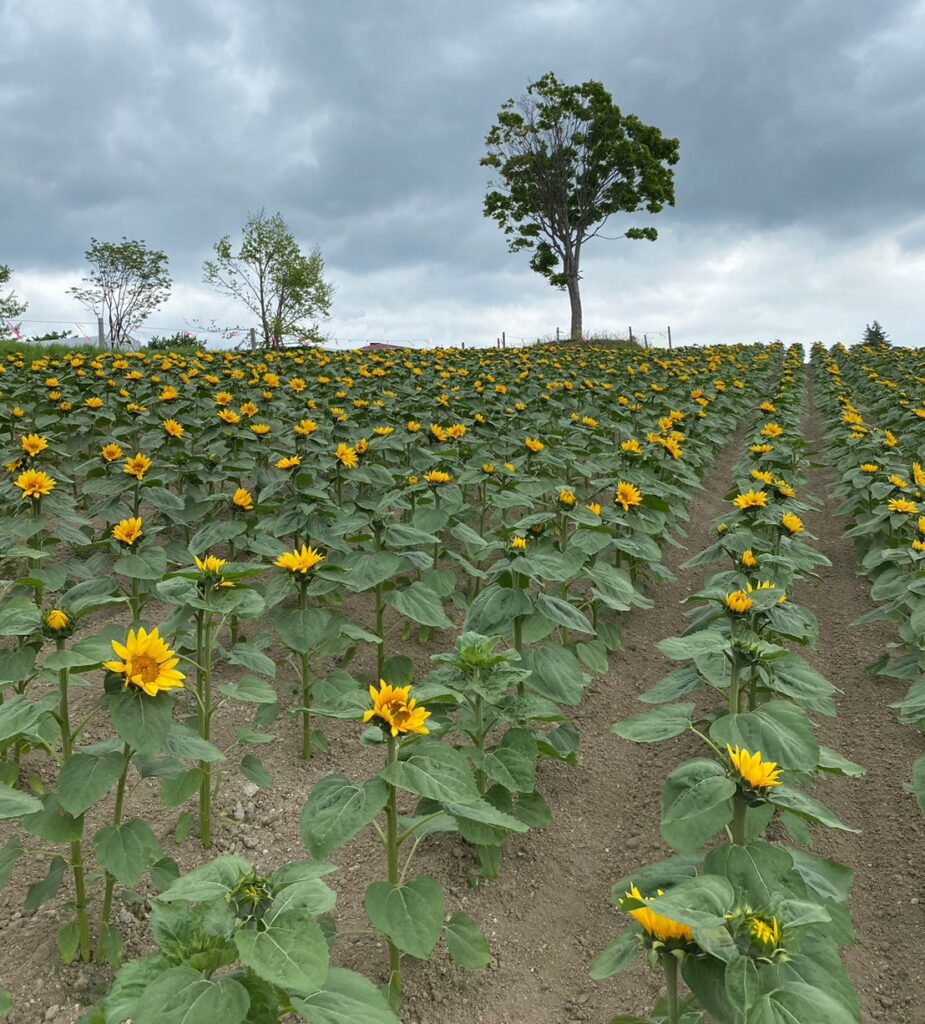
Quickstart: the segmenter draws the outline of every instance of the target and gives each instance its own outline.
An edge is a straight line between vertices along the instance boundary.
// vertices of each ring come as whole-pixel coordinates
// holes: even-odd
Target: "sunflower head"
[[[160,636],[157,627],[148,634],[142,626],[136,631],[130,630],[124,644],[112,640],[113,650],[118,660],[105,662],[103,667],[123,677],[124,687],[135,686],[151,697],[157,697],[159,693],[182,687],[185,676],[176,669],[179,659]]]
[[[642,504],[642,495],[639,489],[634,484],[623,481],[619,481],[614,496],[615,504],[619,504],[625,512],[631,508]]]
[[[282,553],[276,558],[274,565],[295,575],[306,577],[309,571],[324,560],[324,556],[317,550],[303,544],[300,549]]]
[[[22,499],[28,499],[39,500],[49,494],[56,485],[56,481],[49,475],[41,471],[29,469],[23,472],[16,479],[15,484],[22,492]]]
[[[151,460],[145,455],[141,453],[136,453],[136,455],[125,460],[123,467],[124,473],[133,477],[141,483],[145,475],[152,465]]]
[[[888,510],[892,513],[912,515],[919,513],[919,508],[917,502],[901,498],[891,498],[888,503]]]
[[[74,624],[73,618],[67,609],[52,607],[45,612],[42,620],[45,631],[56,639],[62,639],[68,636],[73,632]]]
[[[410,697],[411,686],[401,687],[393,687],[380,678],[380,686],[378,690],[372,686],[368,688],[373,707],[365,712],[362,719],[364,724],[375,718],[382,729],[393,737],[408,733],[428,735],[429,731],[424,723],[431,715],[426,709],[417,705],[416,700]]]
[[[768,497],[767,492],[762,489],[757,490],[749,489],[749,490],[738,494],[733,500],[733,504],[739,509],[745,511],[766,507]]]
[[[545,447],[544,443],[538,439],[527,437],[524,441],[524,445],[531,454],[536,454],[542,451]]]
[[[729,918],[733,938],[740,952],[747,956],[765,963],[787,959],[784,947],[784,928],[778,918],[769,913],[759,912],[747,907],[733,914]]]
[[[725,605],[728,611],[735,615],[744,615],[753,607],[753,601],[746,591],[736,590],[726,595],[725,600]]]
[[[349,470],[356,468],[359,463],[359,458],[356,449],[349,446],[341,442],[335,451],[334,456],[339,466]]]
[[[31,458],[35,458],[48,447],[47,438],[34,434],[21,435],[20,442],[22,451]]]
[[[423,476],[424,481],[433,487],[437,487],[448,484],[453,480],[452,475],[447,472],[438,470],[434,470],[427,473]]]
[[[780,777],[783,771],[777,767],[777,762],[763,761],[760,750],[752,754],[745,748],[733,747],[727,743],[727,752],[733,769],[737,777],[737,781],[747,789],[760,791],[781,785]]]
[[[110,463],[118,460],[123,456],[123,451],[119,445],[114,443],[108,443],[100,450],[100,456],[105,462]]]
[[[693,933],[689,927],[659,913],[654,908],[664,893],[660,888],[655,896],[643,897],[636,885],[632,884],[620,903],[621,909],[625,910],[644,929],[646,945],[651,946],[665,946],[682,949],[687,948],[693,941]],[[634,906],[642,902],[645,906]]]
[[[743,552],[740,558],[740,564],[747,569],[753,569],[758,567],[758,560],[751,547]]]
[[[248,512],[254,510],[254,505],[253,498],[250,492],[242,487],[238,487],[231,498],[231,502],[235,509],[241,511]]]
[[[804,525],[800,517],[793,513],[787,512],[781,517],[781,524],[786,531],[791,535],[795,535],[804,531]]]
[[[131,517],[122,520],[112,528],[112,537],[127,547],[132,546],[143,534],[141,517]]]
[[[572,508],[576,504],[577,496],[570,489],[563,488],[559,490],[558,501],[561,506],[565,508]]]

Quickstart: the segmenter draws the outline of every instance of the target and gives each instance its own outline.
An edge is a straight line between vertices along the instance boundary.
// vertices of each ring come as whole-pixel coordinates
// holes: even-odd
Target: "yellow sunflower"
[[[112,528],[112,536],[118,541],[126,546],[130,546],[142,536],[142,521],[140,517],[131,517],[122,520]]]
[[[648,936],[661,943],[676,942],[689,942],[693,940],[693,934],[690,928],[654,911],[650,905],[626,911],[643,927]],[[662,889],[658,889],[656,897],[643,897],[634,883],[625,894],[625,899],[641,901],[650,904],[657,904],[658,897],[665,895]]]
[[[424,723],[431,713],[421,706],[417,706],[416,699],[409,699],[411,686],[401,687],[393,687],[380,678],[380,687],[378,692],[374,686],[369,686],[369,693],[374,706],[365,712],[362,719],[365,724],[376,717],[384,730],[389,730],[394,738],[403,733],[430,734]]]
[[[324,556],[314,549],[304,544],[298,549],[280,554],[273,565],[290,572],[306,575],[309,570],[324,560]]]
[[[633,484],[625,481],[619,481],[614,497],[615,503],[621,505],[624,511],[628,511],[631,507],[641,505],[642,501],[642,495],[638,488]]]
[[[40,499],[49,494],[56,485],[56,481],[50,476],[42,471],[32,470],[26,470],[17,477],[14,484],[23,491],[22,499]]]
[[[763,761],[760,750],[752,755],[746,748],[733,747],[727,743],[728,756],[740,779],[754,789],[764,789],[771,788],[781,785],[780,777],[782,770],[778,768],[776,762]]]
[[[105,662],[103,667],[124,677],[124,686],[133,685],[143,690],[148,696],[155,697],[160,693],[183,687],[184,675],[175,668],[180,660],[160,636],[157,628],[148,633],[140,626],[138,631],[130,630],[124,645],[112,640],[113,650],[119,660]]]

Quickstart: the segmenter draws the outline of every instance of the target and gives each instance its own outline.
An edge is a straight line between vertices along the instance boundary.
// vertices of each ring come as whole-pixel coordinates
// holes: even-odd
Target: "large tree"
[[[168,298],[172,282],[168,270],[168,258],[163,252],[149,248],[143,240],[128,240],[124,236],[121,242],[101,242],[93,237],[85,256],[90,266],[89,275],[83,279],[83,286],[69,289],[70,293],[95,315],[104,318],[111,346],[117,348],[131,343],[131,334]]]
[[[334,287],[324,280],[324,261],[319,247],[304,254],[279,212],[269,217],[262,211],[248,216],[240,246],[235,253],[229,236],[225,236],[214,245],[214,259],[205,261],[203,268],[205,282],[241,302],[259,319],[264,345],[280,345],[287,336],[317,340],[318,320],[329,316]]]
[[[5,295],[0,292],[0,320],[10,320],[22,315],[27,310],[27,304],[19,299],[13,290]],[[10,279],[12,272],[7,265],[0,264],[0,286],[6,285]]]
[[[508,238],[509,251],[531,250],[530,266],[557,287],[567,289],[571,306],[571,339],[581,340],[580,261],[584,244],[598,235],[612,214],[660,211],[666,203],[674,206],[673,167],[679,160],[679,140],[662,136],[661,131],[631,115],[623,114],[601,82],[590,81],[577,85],[562,84],[551,72],[529,85],[524,96],[506,101],[486,138],[487,154],[480,163],[497,170],[499,180],[492,182],[484,203],[484,215],[496,220]],[[654,240],[658,235],[654,226],[628,227],[619,237]]]

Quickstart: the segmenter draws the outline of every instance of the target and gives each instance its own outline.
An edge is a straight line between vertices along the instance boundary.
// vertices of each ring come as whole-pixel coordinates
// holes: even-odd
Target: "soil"
[[[421,846],[415,870],[435,875],[447,890],[447,911],[470,913],[489,936],[493,954],[490,969],[480,974],[463,973],[440,952],[428,963],[407,960],[404,1024],[606,1024],[616,1013],[647,1013],[659,994],[660,977],[639,963],[608,983],[592,983],[586,965],[611,941],[623,924],[610,899],[611,882],[642,865],[671,855],[658,830],[662,783],[671,768],[697,750],[687,738],[650,747],[630,745],[609,732],[610,724],[642,709],[635,697],[673,668],[655,649],[655,643],[686,628],[681,600],[697,590],[710,568],[679,571],[680,564],[711,542],[713,520],[720,515],[745,433],[739,431],[708,472],[693,503],[683,550],[667,546],[664,560],[679,578],[658,587],[654,609],[629,613],[623,620],[624,648],[572,716],[582,738],[578,768],[544,762],[537,784],[555,814],[551,826],[508,841],[501,878],[470,889],[466,882],[475,865],[457,838],[438,836]],[[851,543],[842,536],[845,524],[828,511],[829,470],[814,469],[807,489],[822,500],[822,510],[805,518],[832,566],[800,586],[799,600],[819,617],[820,642],[806,658],[841,689],[838,719],[820,719],[822,741],[869,769],[862,780],[832,779],[816,794],[862,834],[820,833],[815,849],[849,865],[856,873],[852,905],[858,941],[845,958],[860,997],[863,1021],[925,1024],[924,888],[918,868],[925,824],[912,798],[902,791],[915,758],[925,752],[925,737],[900,725],[888,705],[903,692],[903,684],[872,678],[863,669],[895,635],[888,623],[854,628],[850,624],[871,607],[867,583],[858,575]],[[294,721],[282,722],[277,743],[257,751],[277,783],[273,791],[258,790],[231,772],[219,795],[215,850],[248,856],[262,872],[305,855],[298,833],[299,811],[315,780],[334,770],[359,778],[376,771],[379,754],[357,748],[358,728],[354,723],[324,722],[331,752],[304,764]],[[110,975],[104,967],[59,964],[54,937],[64,918],[64,894],[32,914],[21,912],[12,898],[36,873],[21,865],[0,898],[1,985],[11,990],[15,1001],[10,1024],[71,1023],[104,992]],[[383,873],[381,849],[366,832],[332,858],[342,868],[328,879],[338,893],[336,961],[382,981],[387,957],[383,944],[348,934],[363,929],[362,892]],[[172,837],[176,812],[164,813],[152,783],[143,783],[131,794],[129,814],[149,820],[166,852],[188,869],[208,858],[192,838],[179,848]],[[149,951],[143,907],[124,905],[116,913],[130,956]],[[429,653],[450,647],[451,637],[437,635],[425,649],[410,642],[404,650],[421,675],[429,669]],[[806,435],[822,457],[820,424],[810,391],[805,422]],[[219,719],[219,739],[246,721],[223,712]],[[367,660],[351,667],[357,672],[374,667]],[[368,608],[348,610],[360,622]]]

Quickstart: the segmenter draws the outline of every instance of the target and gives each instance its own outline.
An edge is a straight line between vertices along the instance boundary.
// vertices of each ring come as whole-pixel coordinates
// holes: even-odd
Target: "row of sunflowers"
[[[614,724],[612,732],[633,743],[681,742],[693,756],[670,772],[664,787],[660,832],[677,856],[640,868],[613,884],[613,902],[632,920],[590,967],[593,978],[606,979],[627,967],[640,952],[664,974],[666,994],[648,1020],[673,1024],[709,1020],[721,1023],[801,1021],[836,1024],[861,1020],[858,1001],[839,954],[854,941],[848,906],[851,872],[843,866],[807,851],[810,825],[853,831],[809,792],[823,776],[860,777],[864,769],[818,743],[811,715],[834,716],[833,687],[794,649],[818,641],[817,620],[794,598],[801,580],[829,563],[814,547],[804,521],[815,500],[803,494],[807,453],[801,430],[804,382],[802,349],[790,349],[776,394],[760,407],[776,428],[757,427],[737,468],[728,510],[715,525],[716,542],[687,563],[686,568],[723,563],[690,598],[689,628],[657,645],[679,667],[639,697],[653,708]]]
[[[833,463],[843,468],[836,496],[842,499],[838,511],[853,522],[845,533],[854,540],[860,568],[871,582],[871,598],[877,607],[859,622],[885,620],[896,624],[898,638],[869,668],[871,672],[910,683],[908,694],[896,704],[902,722],[925,733],[925,359],[920,349],[895,349],[885,344],[881,347],[861,346],[850,351],[841,346],[828,353],[820,347],[813,350],[813,361],[828,425],[828,443]],[[925,814],[925,755],[913,765],[912,790]]]
[[[470,916],[446,913],[446,895],[436,878],[410,872],[415,851],[432,835],[454,833],[474,852],[479,880],[498,875],[507,837],[548,824],[553,813],[539,790],[542,760],[577,762],[579,737],[567,714],[620,647],[620,615],[652,604],[644,592],[666,576],[660,546],[679,530],[699,477],[781,365],[783,349],[754,346],[686,351],[658,361],[633,352],[548,347],[522,352],[325,353],[76,355],[56,360],[10,357],[0,368],[4,437],[3,580],[0,596],[0,817],[14,825],[0,851],[0,882],[25,892],[26,911],[57,900],[60,956],[119,967],[110,994],[83,1018],[87,1023],[272,1022],[291,1012],[312,1023],[395,1021],[406,958],[426,960],[441,941],[457,964],[476,970],[488,963],[488,943]],[[364,779],[329,772],[296,798],[307,859],[260,870],[241,856],[221,856],[184,872],[191,837],[210,850],[216,825],[215,795],[232,772],[268,789],[280,736],[295,727],[303,759],[324,758],[336,733],[323,722],[358,723],[356,742],[382,751],[383,768]],[[385,989],[330,962],[337,939],[328,858],[366,830],[382,841],[383,877],[364,892],[370,931],[384,938],[390,960]],[[123,941],[113,911],[121,900],[143,905],[156,953],[123,963]],[[171,836],[138,810],[152,791],[172,818]],[[780,428],[770,420],[763,434],[769,454]],[[45,876],[29,881],[34,864],[45,864]]]

